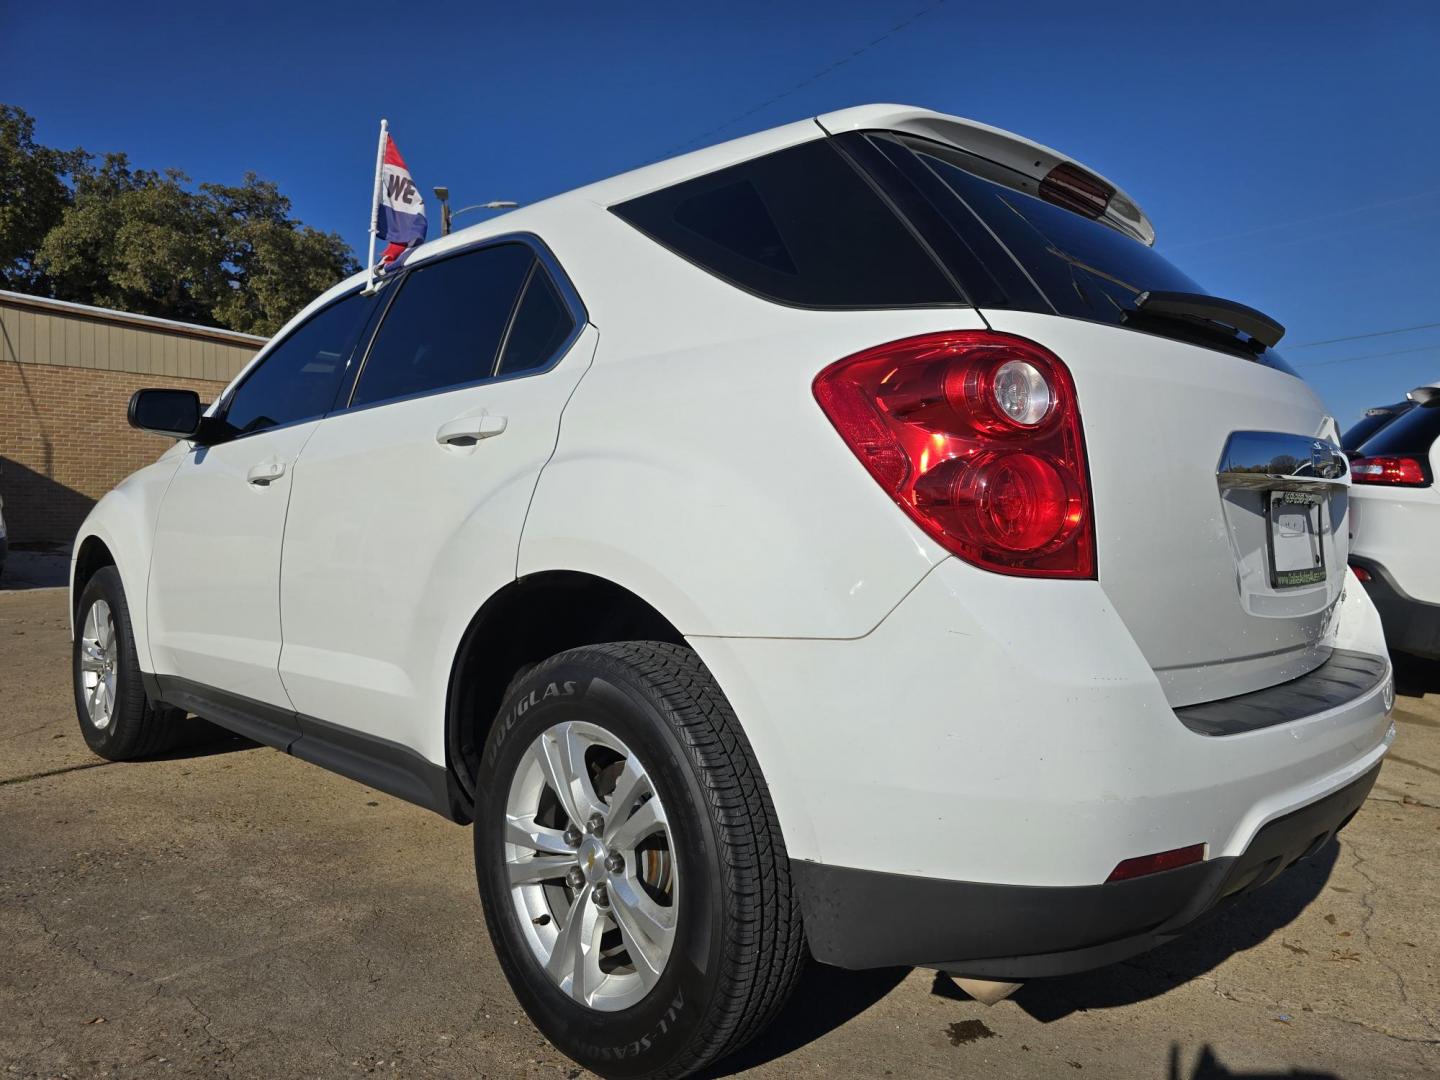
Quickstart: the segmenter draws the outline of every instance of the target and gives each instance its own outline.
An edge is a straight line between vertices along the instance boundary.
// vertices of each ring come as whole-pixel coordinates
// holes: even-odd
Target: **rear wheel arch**
[[[575,647],[630,640],[658,641],[685,646],[684,637],[657,608],[632,591],[605,578],[574,571],[545,571],[516,579],[491,596],[471,620],[452,663],[446,706],[446,754],[450,772],[467,799],[473,802],[480,757],[489,729],[511,683],[546,658]]]

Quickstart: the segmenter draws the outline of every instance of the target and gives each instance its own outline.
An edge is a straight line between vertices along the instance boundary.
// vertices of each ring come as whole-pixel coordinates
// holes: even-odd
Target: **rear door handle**
[[[247,480],[250,484],[263,487],[282,477],[286,470],[285,462],[274,460],[257,464],[251,467],[247,474]]]
[[[436,439],[439,444],[449,446],[470,446],[481,440],[499,435],[506,430],[507,417],[489,414],[460,417],[442,424],[436,433]]]

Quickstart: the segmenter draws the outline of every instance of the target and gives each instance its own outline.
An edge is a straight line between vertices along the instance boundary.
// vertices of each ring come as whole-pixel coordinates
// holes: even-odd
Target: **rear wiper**
[[[1236,302],[1201,294],[1167,291],[1146,291],[1136,298],[1134,312],[1127,314],[1127,321],[1143,324],[1151,321],[1182,325],[1231,338],[1233,344],[1245,347],[1255,355],[1276,345],[1286,331],[1282,325],[1262,312]]]

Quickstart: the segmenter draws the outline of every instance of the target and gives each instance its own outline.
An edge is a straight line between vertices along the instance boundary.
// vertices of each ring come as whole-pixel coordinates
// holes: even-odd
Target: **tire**
[[[77,715],[84,740],[97,755],[113,761],[129,760],[162,753],[177,746],[188,732],[183,711],[152,707],[147,700],[138,663],[130,617],[119,573],[114,566],[105,566],[91,577],[81,594],[77,610],[72,655],[72,677]],[[93,687],[96,681],[105,684],[97,700]]]
[[[486,740],[479,776],[474,840],[477,876],[488,928],[507,978],[530,1019],[560,1051],[602,1076],[634,1078],[682,1077],[734,1051],[762,1030],[789,997],[806,953],[798,903],[776,815],[754,755],[722,692],[692,650],[660,642],[623,642],[578,648],[549,658],[513,683]],[[583,778],[564,800],[556,796],[568,746],[577,749],[569,775]],[[588,800],[598,800],[604,823],[578,822],[586,831],[569,833]],[[580,909],[595,913],[588,951],[566,927],[590,927]],[[512,887],[512,873],[536,880]],[[533,875],[523,864],[548,859]],[[546,972],[547,954],[558,978]]]

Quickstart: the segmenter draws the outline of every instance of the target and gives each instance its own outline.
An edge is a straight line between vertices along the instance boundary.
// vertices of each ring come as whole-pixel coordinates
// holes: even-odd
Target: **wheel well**
[[[507,688],[516,677],[550,656],[576,646],[628,640],[655,640],[685,645],[683,637],[673,625],[643,599],[608,580],[579,572],[551,571],[520,578],[495,594],[472,620],[452,667],[447,706],[447,755],[451,771],[466,795],[473,800],[480,755]]]
[[[89,536],[82,542],[77,555],[71,599],[72,607],[78,604],[86,584],[102,567],[115,565],[115,561],[107,546],[97,536]]]

